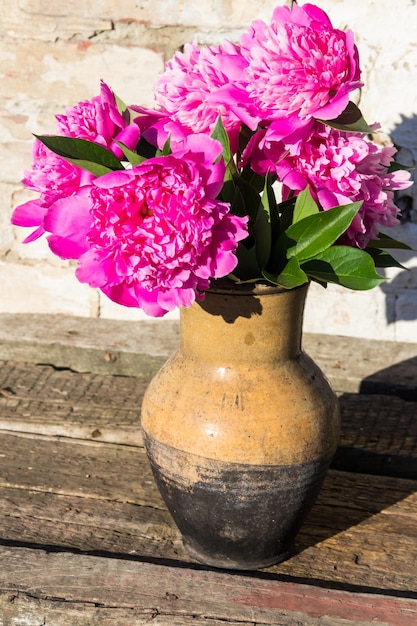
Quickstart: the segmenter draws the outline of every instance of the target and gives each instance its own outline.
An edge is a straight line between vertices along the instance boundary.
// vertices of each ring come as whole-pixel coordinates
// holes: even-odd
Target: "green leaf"
[[[280,219],[279,210],[272,185],[272,181],[269,174],[265,178],[264,188],[257,214],[252,230],[255,241],[258,262],[260,267],[264,268],[268,267],[271,257],[272,246],[277,240],[280,234]]]
[[[277,275],[273,273],[263,270],[262,275],[263,273],[264,278],[273,284],[280,286],[287,289],[292,289],[308,282],[308,277],[300,266],[298,260],[295,258],[291,258],[288,262],[284,269]]]
[[[236,254],[238,260],[238,264],[233,273],[239,280],[244,281],[256,279],[260,279],[262,276],[261,270],[258,264],[256,254],[256,250],[254,245],[249,248],[246,247],[244,242],[239,242]]]
[[[280,209],[278,205],[273,187],[274,179],[268,173],[265,179],[265,185],[262,198],[262,202],[268,204],[268,210],[270,218],[272,239],[274,242],[280,234],[281,230],[280,217]]]
[[[72,163],[78,167],[88,171],[98,177],[102,176],[110,172],[114,171],[114,170],[94,162],[84,161],[80,159],[74,159],[66,158],[67,161]]]
[[[238,215],[248,215],[251,220],[255,221],[261,201],[258,191],[249,183],[240,177],[236,179],[236,196],[240,199],[239,202],[243,202],[245,208],[242,214],[234,212],[233,208],[232,208],[232,212]],[[232,202],[232,207],[235,201],[235,197]],[[228,183],[226,181],[224,187],[226,187]],[[223,189],[222,191],[222,197],[223,195]]]
[[[223,157],[226,163],[231,160],[232,156],[229,138],[227,133],[224,127],[221,116],[219,116],[211,134],[211,137],[215,139],[221,143],[223,150]]]
[[[215,139],[221,143],[223,149],[222,152],[222,156],[225,162],[226,166],[225,181],[232,179],[237,172],[233,159],[229,138],[222,121],[221,116],[219,116],[217,120],[216,124],[210,136]]]
[[[296,198],[293,215],[293,221],[294,223],[311,215],[315,214],[319,212],[319,208],[314,200],[308,187],[300,192]]]
[[[163,150],[156,150],[155,156],[168,156],[172,152],[170,147],[171,139],[169,136],[162,149]]]
[[[394,257],[384,250],[379,249],[375,248],[369,248],[365,251],[372,257],[376,267],[384,268],[391,267],[397,267],[403,269],[408,269],[398,262]]]
[[[396,161],[392,161],[389,166],[387,172],[390,173],[397,171],[403,170],[412,172],[415,168],[414,166],[408,166],[401,164]]]
[[[231,205],[231,211],[234,215],[243,216],[247,215],[246,210],[245,200],[242,194],[236,186],[234,180],[228,178],[224,183],[221,191],[219,195],[219,199],[225,202],[229,202]]]
[[[93,142],[83,139],[59,136],[34,136],[53,152],[80,167],[95,172],[93,166],[95,164],[104,168],[106,172],[123,169],[123,166],[114,154],[106,148]],[[102,170],[100,175],[105,172]]]
[[[128,119],[130,119],[130,113],[127,106],[124,102],[118,95],[114,93],[115,100],[117,108],[120,114],[126,119],[126,114],[128,115]]]
[[[354,103],[350,101],[345,109],[338,118],[331,120],[317,120],[333,128],[344,131],[351,132],[356,132],[368,134],[375,132],[367,123],[363,117],[361,111]]]
[[[378,285],[385,280],[375,270],[375,266],[371,256],[363,250],[346,246],[334,246],[316,255],[315,257],[301,264],[302,269],[310,277],[323,282],[331,282],[355,290],[365,290],[370,289]]]
[[[245,165],[241,172],[241,178],[247,182],[259,193],[261,193],[264,187],[265,181],[263,176],[252,171],[249,165]]]
[[[333,244],[347,229],[361,206],[361,202],[356,202],[351,204],[337,207],[308,216],[295,223],[288,227],[284,233],[287,239],[283,239],[283,244],[288,246],[287,258],[291,258],[295,256],[301,261],[315,256]],[[295,245],[288,245],[288,240],[295,242]]]
[[[367,245],[367,250],[370,248],[393,249],[397,249],[412,250],[412,248],[407,244],[403,242],[396,240],[389,236],[383,233],[378,233],[378,239],[370,240]]]
[[[136,152],[131,150],[125,146],[125,145],[120,142],[116,141],[116,143],[121,149],[124,155],[128,161],[130,163],[134,166],[139,164],[146,160],[145,157],[140,156]]]
[[[157,149],[142,136],[141,136],[138,143],[136,147],[136,152],[142,157],[146,160],[155,157]]]
[[[294,212],[296,197],[297,196],[291,195],[286,200],[279,203],[280,217],[280,228],[281,232],[283,232],[294,223]]]
[[[253,224],[252,230],[255,241],[256,254],[258,265],[262,268],[266,267],[271,253],[272,238],[270,197],[269,196],[267,186],[267,182],[265,182],[265,189],[258,207],[256,218]]]

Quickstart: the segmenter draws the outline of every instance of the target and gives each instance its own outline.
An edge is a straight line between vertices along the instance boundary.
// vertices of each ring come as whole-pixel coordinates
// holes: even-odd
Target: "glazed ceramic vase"
[[[337,399],[321,371],[301,347],[303,314],[307,286],[291,290],[262,286],[210,290],[203,301],[181,310],[181,346],[150,383],[143,400],[142,424],[147,452],[157,484],[169,510],[182,535],[185,549],[197,561],[220,568],[247,569],[261,568],[284,560],[292,554],[296,535],[316,499],[339,440],[340,419]]]

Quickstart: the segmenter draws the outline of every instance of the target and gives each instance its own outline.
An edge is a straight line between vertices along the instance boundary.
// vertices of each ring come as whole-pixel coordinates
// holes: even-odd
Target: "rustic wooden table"
[[[298,538],[298,553],[286,562],[257,572],[221,572],[192,562],[182,548],[180,538],[156,490],[143,448],[139,425],[139,403],[150,376],[177,345],[178,331],[176,322],[127,323],[48,316],[0,316],[0,626],[137,626],[147,624],[155,626],[264,626],[417,625],[417,345],[306,335],[305,348],[319,363],[339,393],[343,417],[342,442],[318,500]]]

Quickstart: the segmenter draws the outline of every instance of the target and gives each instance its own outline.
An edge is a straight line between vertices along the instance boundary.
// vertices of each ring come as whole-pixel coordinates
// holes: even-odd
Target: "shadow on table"
[[[340,396],[342,423],[341,441],[327,478],[314,507],[298,538],[297,546],[300,551],[362,523],[406,498],[417,491],[417,356],[379,371],[363,380],[358,394],[345,393]]]
[[[361,394],[376,394],[399,397],[405,400],[417,402],[417,353],[416,356],[398,363],[389,366],[372,374],[361,381],[359,392]]]

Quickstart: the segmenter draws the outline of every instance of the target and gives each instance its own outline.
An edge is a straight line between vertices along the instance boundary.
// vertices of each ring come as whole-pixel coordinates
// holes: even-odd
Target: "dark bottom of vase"
[[[251,570],[265,568],[282,562],[291,557],[295,551],[294,543],[289,550],[283,553],[268,557],[261,560],[252,561],[248,561],[243,554],[241,559],[236,559],[226,556],[217,555],[212,552],[205,552],[201,550],[199,546],[195,547],[192,542],[183,537],[183,544],[185,549],[191,558],[203,564],[222,569],[245,570]]]
[[[180,451],[157,442],[145,434],[145,444],[157,484],[171,514],[182,535],[184,544],[189,554],[198,561],[214,567],[236,569],[252,569],[266,567],[284,560],[293,553],[295,537],[314,502],[322,484],[329,463],[329,459],[287,466],[262,466],[216,461]]]

